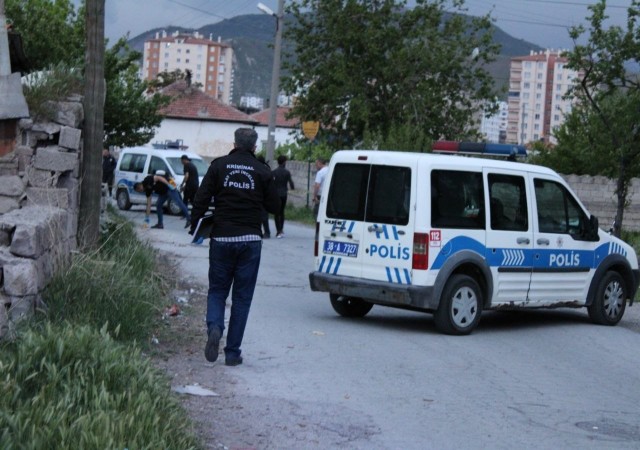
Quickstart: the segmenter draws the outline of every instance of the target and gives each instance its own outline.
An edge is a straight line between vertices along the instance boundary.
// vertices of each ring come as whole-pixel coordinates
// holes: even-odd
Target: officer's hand
[[[169,190],[174,191],[176,190],[176,187],[170,184],[168,186]]]

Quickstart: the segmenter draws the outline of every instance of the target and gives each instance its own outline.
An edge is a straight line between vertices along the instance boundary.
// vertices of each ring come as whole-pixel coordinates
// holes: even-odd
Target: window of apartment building
[[[167,69],[168,69],[169,65],[166,61],[164,64],[164,68]]]
[[[524,72],[524,79],[529,79],[531,77],[531,73],[527,71],[528,72]]]
[[[558,101],[562,100],[562,95],[560,94],[556,94],[555,97],[556,100]]]
[[[225,59],[224,55],[221,55],[219,59],[219,61],[222,65],[223,64],[225,63]]]
[[[177,51],[177,53],[181,53],[181,49],[179,48],[175,51]]]
[[[536,103],[535,106],[535,110],[538,111],[541,109],[541,105],[540,103]]]
[[[534,125],[534,130],[536,130],[536,131],[540,129],[540,125],[537,123],[535,124]]]
[[[556,86],[556,90],[559,91],[563,90],[562,89],[562,84],[557,84]]]
[[[201,77],[200,73],[197,73],[196,75],[196,79],[200,80],[201,78]]]
[[[197,70],[201,70],[201,64],[197,64],[196,68]]]
[[[562,73],[558,73],[556,77],[557,80],[560,81],[562,80]]]
[[[562,63],[557,63],[556,66],[557,70],[562,70],[564,68],[564,64]]]
[[[558,111],[562,110],[561,109],[559,104],[556,104],[554,109]]]
[[[537,93],[536,95],[536,99],[540,99],[542,98],[542,94],[541,93]]]
[[[167,52],[164,53],[164,58],[169,58],[169,53]]]
[[[215,66],[210,65],[208,68],[208,69],[210,72],[214,72],[215,70]]]
[[[525,89],[529,89],[530,88],[530,84],[529,82],[525,82],[523,85],[524,90]]]
[[[215,55],[210,55],[209,60],[210,62],[214,62],[215,60]]]
[[[224,82],[225,78],[224,75],[219,75],[218,78],[218,82],[220,83]]]
[[[529,116],[529,114],[525,112],[523,115],[523,120],[527,120]]]
[[[538,140],[539,138],[539,134],[534,134],[534,140]]]
[[[179,59],[178,57],[176,60],[177,63],[180,63],[181,61],[180,57]]]
[[[225,66],[220,65],[218,68],[218,72],[220,73],[224,73],[225,71]]]
[[[541,72],[537,73],[537,79],[539,79],[539,80],[543,78],[543,74],[544,73]]]
[[[208,80],[211,81],[213,80],[213,75],[209,74],[211,75],[208,75]]]
[[[543,69],[544,67],[544,62],[539,61],[538,63],[537,61],[537,68],[539,69]]]
[[[537,89],[539,90],[542,89],[542,85],[541,83],[537,83],[536,88]]]
[[[191,61],[189,59],[185,59],[185,63],[189,63]]]
[[[523,123],[522,128],[524,129],[528,129],[528,123],[524,122],[526,123]]]
[[[527,138],[527,134],[526,133],[522,133],[522,139],[524,142]]]
[[[525,100],[529,99],[529,94],[528,92],[524,92],[522,96],[523,100]]]
[[[534,115],[534,119],[537,120],[541,119],[540,118],[540,114],[538,113],[537,113]]]
[[[558,122],[560,120],[560,116],[559,114],[555,114],[554,117],[554,121]]]
[[[186,53],[190,53],[190,49],[186,49]]]
[[[531,61],[525,61],[524,63],[524,67],[527,68],[531,68]]]

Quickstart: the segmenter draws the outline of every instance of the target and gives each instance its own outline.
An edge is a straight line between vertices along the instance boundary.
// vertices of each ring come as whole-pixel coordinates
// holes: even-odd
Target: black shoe
[[[162,224],[157,224],[152,226],[149,228],[156,229],[162,229],[164,228]]]
[[[268,239],[270,238],[270,234],[264,234],[263,237],[263,239]]]
[[[219,345],[221,337],[221,332],[219,328],[215,326],[213,326],[208,335],[208,339],[205,348],[205,356],[208,362],[214,362],[217,360],[219,351]]]
[[[243,363],[243,358],[240,356],[236,358],[227,358],[225,361],[225,365],[228,366],[235,366],[239,365]]]

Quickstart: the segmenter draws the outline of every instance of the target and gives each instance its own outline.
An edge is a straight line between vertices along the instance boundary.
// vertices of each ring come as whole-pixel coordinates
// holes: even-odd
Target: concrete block
[[[33,132],[46,134],[50,140],[54,136],[52,135],[60,133],[62,126],[59,124],[52,122],[37,122],[32,126],[31,131]]]
[[[3,195],[7,197],[20,197],[24,192],[25,187],[24,182],[19,176],[15,175],[4,175],[0,177],[0,195]]]
[[[44,188],[28,187],[26,191],[27,195],[27,205],[32,206],[39,205],[48,206],[56,208],[67,209],[69,206],[69,194],[67,189],[48,189]]]
[[[54,122],[74,128],[78,128],[84,119],[84,111],[81,103],[73,102],[47,102],[48,105],[54,108],[55,114]]]
[[[13,197],[0,197],[0,215],[5,214],[16,209],[20,208],[19,202],[19,198]]]
[[[38,169],[64,172],[77,170],[79,163],[78,155],[75,153],[61,152],[58,146],[51,146],[37,149],[33,162],[34,167]]]
[[[37,169],[32,165],[27,167],[26,172],[26,177],[28,181],[28,185],[31,187],[46,188],[52,188],[56,186],[58,182],[60,176],[60,172],[49,170]]]
[[[66,126],[61,129],[60,133],[59,144],[62,147],[72,150],[79,150],[81,137],[81,130],[76,128],[66,127]]]
[[[61,175],[58,180],[57,187],[60,188],[67,189],[69,195],[68,202],[69,206],[68,209],[75,211],[79,209],[80,185],[79,180],[75,177],[73,177],[71,173],[68,172]]]
[[[36,261],[29,259],[20,258],[8,264],[3,265],[4,281],[4,291],[7,295],[22,297],[30,295],[34,295],[38,293],[39,276]]]

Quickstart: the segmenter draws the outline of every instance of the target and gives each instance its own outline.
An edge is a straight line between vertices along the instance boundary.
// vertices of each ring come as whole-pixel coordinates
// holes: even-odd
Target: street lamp
[[[274,55],[272,73],[270,101],[270,110],[268,128],[268,133],[266,155],[266,161],[270,162],[274,158],[275,142],[275,134],[277,111],[278,103],[280,68],[283,22],[284,0],[279,0],[278,5],[278,12],[276,15],[272,10],[262,3],[258,3],[257,7],[261,11],[266,14],[276,17],[276,31],[274,49]]]

